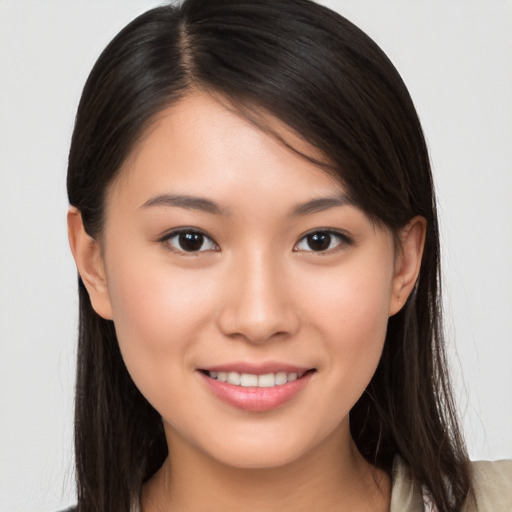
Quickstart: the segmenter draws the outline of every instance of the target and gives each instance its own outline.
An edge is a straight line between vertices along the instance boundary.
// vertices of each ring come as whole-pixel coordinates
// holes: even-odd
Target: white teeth
[[[296,380],[304,374],[280,372],[261,375],[233,372],[216,372],[212,371],[207,373],[211,378],[216,379],[222,382],[226,382],[233,385],[245,387],[258,387],[267,388],[282,385]]]
[[[235,372],[229,372],[227,375],[227,382],[234,385],[240,385],[241,381],[241,377],[239,373]]]
[[[276,372],[275,383],[277,385],[281,385],[286,383],[287,381],[287,376],[286,372],[278,372],[277,374]]]
[[[258,378],[258,387],[274,387],[276,383],[276,378],[275,374],[271,373],[270,374],[260,375]]]
[[[240,375],[240,385],[244,387],[254,387],[258,386],[258,376],[256,375],[244,373]]]

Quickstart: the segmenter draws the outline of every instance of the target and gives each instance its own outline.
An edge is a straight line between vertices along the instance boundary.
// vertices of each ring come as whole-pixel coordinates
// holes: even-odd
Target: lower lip
[[[230,405],[239,409],[256,412],[268,411],[278,407],[288,402],[302,390],[309,382],[314,372],[308,372],[296,380],[285,384],[267,388],[261,387],[246,387],[234,385],[211,378],[202,372],[198,372],[206,384],[213,393],[222,400]]]

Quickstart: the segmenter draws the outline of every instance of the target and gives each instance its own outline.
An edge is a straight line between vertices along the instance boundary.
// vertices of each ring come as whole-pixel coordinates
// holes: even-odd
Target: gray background
[[[42,1],[0,0],[0,512],[23,512],[55,510],[73,502],[72,410],[77,309],[75,269],[67,246],[65,218],[67,203],[65,192],[66,159],[79,93],[95,60],[108,41],[135,15],[162,2],[146,0],[48,0]],[[453,367],[457,397],[472,458],[512,457],[512,168],[512,2],[508,0],[399,1],[335,0],[322,2],[337,9],[371,35],[391,57],[408,85],[422,120],[431,151],[440,206],[450,361]]]

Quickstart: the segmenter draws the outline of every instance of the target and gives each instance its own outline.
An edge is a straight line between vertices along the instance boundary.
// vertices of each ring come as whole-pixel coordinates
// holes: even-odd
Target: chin
[[[253,469],[258,470],[271,469],[283,467],[294,462],[299,459],[304,455],[303,450],[280,450],[273,447],[263,448],[260,445],[259,449],[250,449],[242,447],[238,449],[231,450],[227,453],[219,454],[212,454],[218,462],[224,465],[239,469]]]
[[[269,469],[283,467],[308,458],[319,450],[326,449],[331,452],[339,449],[345,438],[344,434],[337,428],[323,428],[319,426],[309,431],[305,428],[297,428],[295,421],[287,425],[273,425],[273,428],[265,428],[263,421],[258,432],[254,428],[242,429],[233,429],[222,432],[210,432],[208,439],[189,440],[204,456],[223,465],[240,469]]]

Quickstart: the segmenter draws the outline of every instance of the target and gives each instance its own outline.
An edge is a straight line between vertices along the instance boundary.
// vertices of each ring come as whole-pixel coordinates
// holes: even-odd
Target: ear
[[[412,219],[399,233],[400,243],[395,262],[395,273],[393,278],[392,291],[389,314],[391,316],[397,313],[406,302],[416,283],[420,270],[426,234],[426,221],[424,217],[418,216]]]
[[[94,310],[103,318],[109,320],[113,319],[112,308],[109,294],[100,244],[94,239],[87,234],[83,225],[82,218],[80,211],[74,207],[70,207],[67,215],[68,233],[69,243],[78,271],[87,290]]]

